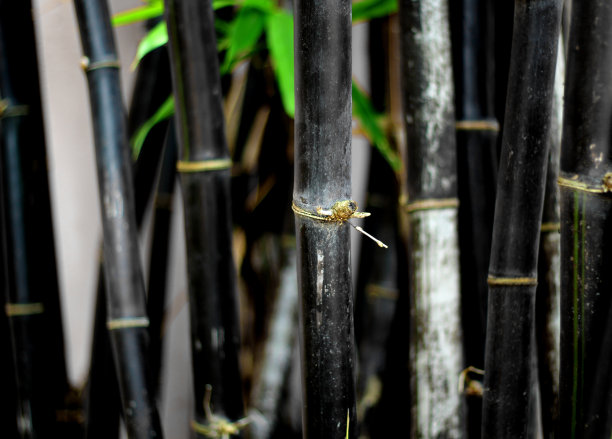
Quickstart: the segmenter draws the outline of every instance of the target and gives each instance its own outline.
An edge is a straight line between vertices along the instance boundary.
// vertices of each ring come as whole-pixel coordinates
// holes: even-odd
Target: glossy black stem
[[[128,135],[130,140],[135,133],[159,108],[172,92],[168,54],[167,47],[163,46],[149,53],[140,61],[136,75],[132,97],[129,109],[128,122]],[[165,143],[169,122],[165,120],[155,125],[148,134],[142,146],[134,167],[135,207],[138,225],[140,224],[150,200],[158,173],[160,160]]]
[[[519,1],[515,3],[515,18],[506,112],[497,193],[489,275],[489,296],[483,403],[482,437],[513,438],[534,437],[538,423],[534,418],[536,400],[537,372],[535,368],[535,282],[537,275],[538,247],[542,214],[549,145],[548,139],[550,126],[562,2],[557,0]]]
[[[107,304],[103,266],[100,264],[96,298],[89,374],[84,393],[85,425],[85,439],[117,439],[119,435],[121,403],[116,371],[114,366],[112,349],[106,325],[107,320]]]
[[[64,345],[49,189],[46,151],[32,10],[30,2],[15,2],[1,1],[0,6],[0,96],[2,100],[0,154],[2,184],[4,263],[4,293],[11,332],[17,394],[16,402],[20,437],[53,437],[57,435],[69,436],[68,427],[57,415],[64,407],[64,399],[69,389],[64,356]],[[31,310],[11,312],[9,308],[25,306]]]
[[[495,61],[494,40],[494,3],[489,0],[464,0],[450,3],[451,27],[455,88],[455,105],[458,124],[456,133],[458,173],[460,262],[461,266],[462,315],[465,344],[465,366],[484,367],[484,354],[488,289],[486,282],[490,255],[498,162],[497,145],[498,131],[494,108],[494,65]],[[469,435],[474,438],[480,436],[482,400],[479,396],[467,396],[467,402]]]
[[[0,375],[2,378],[2,386],[4,390],[0,396],[0,422],[7,437],[19,437],[17,426],[17,389],[15,377],[15,361],[8,317],[5,312],[0,312],[0,350],[3,354],[3,359],[0,363]],[[0,266],[0,276],[1,285],[5,285],[6,276],[5,274],[4,251],[0,251],[0,257],[1,261]],[[1,309],[5,309],[6,299],[5,294],[0,294],[0,303]],[[0,223],[3,230],[3,216],[0,211]],[[2,243],[1,249],[4,249],[2,233],[0,239]]]
[[[300,295],[300,333],[303,393],[303,438],[321,438],[345,437],[356,438],[357,434],[354,370],[355,355],[354,350],[353,307],[350,267],[349,225],[341,222],[325,222],[299,215],[295,216],[298,260],[298,287]],[[295,129],[295,167],[293,201],[308,210],[315,212],[317,205],[329,210],[335,202],[351,199],[351,2],[346,0],[317,2],[310,0],[299,0],[294,3],[295,23],[294,35],[296,102]]]
[[[104,267],[107,301],[107,314],[111,346],[120,390],[124,418],[129,437],[138,438],[163,437],[159,417],[149,388],[147,319],[142,269],[140,263],[131,166],[127,133],[127,120],[123,109],[116,52],[108,8],[104,1],[86,1],[76,0],[75,7],[85,59],[84,63],[90,92],[102,217],[104,245]]]
[[[559,263],[560,251],[559,218],[560,212],[560,200],[558,184],[562,124],[563,96],[565,73],[565,61],[563,46],[559,46],[553,103],[549,136],[550,145],[543,212],[538,263],[538,285],[536,289],[536,334],[538,357],[538,379],[539,383],[543,434],[545,438],[553,438],[557,427],[559,408],[559,367],[560,281]]]
[[[236,276],[232,255],[232,221],[230,207],[230,169],[179,173],[183,197],[187,253],[188,285],[190,304],[196,423],[208,424],[202,403],[209,387],[211,394],[212,408],[215,414],[235,421],[243,416],[241,377],[238,360],[240,347]],[[230,159],[225,137],[213,13],[210,0],[170,0],[165,2],[168,27],[173,86],[176,105],[177,142],[179,146],[179,158],[185,162]]]
[[[104,294],[104,282],[103,267],[101,264],[97,292],[97,306],[101,306],[105,309],[96,309],[92,350],[92,360],[87,389],[87,404],[86,424],[88,438],[111,438],[118,436],[118,427],[120,407],[116,377],[112,365],[112,359],[106,326],[106,301],[100,297]],[[144,57],[139,64],[136,76],[127,125],[128,135],[131,138],[141,125],[151,117],[171,92],[169,64],[167,49],[163,47],[151,52]],[[154,126],[149,133],[133,166],[136,222],[140,229],[155,184],[168,124],[164,121]],[[155,361],[161,354],[161,347],[158,342],[159,338],[150,342],[153,394],[157,394],[157,378],[159,371],[159,360]],[[158,333],[159,326],[154,317],[150,316],[150,333]],[[165,270],[158,269],[154,275],[165,275]],[[155,257],[166,258],[159,254]]]
[[[176,142],[176,135],[172,121],[166,137],[166,143],[163,154],[157,191],[155,197],[153,213],[153,234],[149,264],[147,312],[150,320],[149,332],[151,341],[150,350],[153,389],[154,395],[159,395],[161,372],[163,344],[163,321],[167,292],[168,258],[170,238],[170,231],[173,209],[174,192],[176,177],[176,160],[177,155]]]
[[[610,311],[612,304],[609,293],[612,283],[611,262],[612,238],[611,234],[612,214],[612,199],[609,193],[599,193],[561,184],[561,324],[560,407],[558,438],[593,438],[610,436],[612,419],[610,405]],[[574,2],[572,6],[571,25],[568,49],[560,177],[585,184],[587,188],[605,188],[604,177],[612,172],[612,154],[610,124],[612,117],[612,53],[609,46],[612,39],[612,5],[607,2]]]

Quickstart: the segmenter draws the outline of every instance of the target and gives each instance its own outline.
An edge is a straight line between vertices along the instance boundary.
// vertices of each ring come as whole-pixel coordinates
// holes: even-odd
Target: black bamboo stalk
[[[136,132],[159,108],[172,92],[168,54],[167,47],[163,46],[149,53],[140,61],[136,75],[132,97],[129,109],[128,122],[128,136],[130,140]],[[144,142],[134,166],[135,207],[137,218],[137,224],[140,224],[153,192],[154,182],[159,170],[159,163],[162,156],[162,150],[166,141],[169,121],[165,120],[158,123],[151,129]],[[155,24],[160,20],[149,23],[149,27]]]
[[[106,287],[104,277],[102,261],[100,262],[99,275],[96,293],[96,298],[89,373],[84,393],[85,425],[85,438],[90,439],[117,439],[119,435],[121,402],[117,377],[113,361],[113,354],[109,335],[106,327],[107,317],[107,308]]]
[[[15,361],[13,353],[9,322],[8,317],[5,312],[0,312],[0,352],[2,352],[2,361],[0,361],[0,377],[2,377],[1,385],[4,390],[0,396],[0,425],[2,425],[3,433],[8,437],[15,438],[19,437],[17,426],[17,389],[15,379]],[[6,279],[4,271],[4,251],[0,251],[0,281],[3,288],[6,288],[5,283]],[[0,294],[0,309],[4,310],[6,302],[5,294]],[[3,223],[2,219],[3,215],[0,212],[0,224]],[[2,234],[0,234],[0,240],[3,240]],[[0,248],[4,250],[4,244]]]
[[[357,437],[354,367],[355,356],[354,349],[353,306],[350,270],[350,256],[349,227],[342,221],[326,221],[321,219],[326,212],[317,209],[329,210],[333,214],[343,206],[347,208],[345,220],[357,207],[349,201],[351,197],[350,171],[351,167],[351,2],[346,0],[315,2],[311,0],[299,0],[294,3],[295,23],[294,36],[296,103],[295,126],[295,167],[293,203],[295,213],[298,265],[298,288],[300,296],[300,334],[303,393],[303,438],[320,438]]]
[[[610,408],[610,322],[612,273],[611,240],[610,233],[612,222],[612,167],[610,125],[612,110],[612,53],[609,46],[612,39],[612,5],[607,2],[576,2],[572,3],[571,25],[568,49],[560,177],[561,205],[561,320],[560,407],[558,438],[593,438],[610,436],[612,419]]]
[[[536,289],[536,335],[538,355],[538,377],[541,401],[542,428],[544,437],[550,438],[554,437],[558,419],[559,367],[560,351],[560,242],[559,227],[559,192],[557,182],[558,177],[562,127],[563,99],[565,72],[565,57],[561,38],[558,51],[549,138],[550,149],[549,153],[538,262],[538,285]]]
[[[459,210],[459,231],[463,327],[465,342],[465,366],[473,366],[480,369],[484,368],[484,353],[488,288],[486,283],[490,254],[498,163],[497,144],[499,125],[495,117],[493,77],[495,60],[493,22],[494,3],[488,0],[464,0],[459,2],[450,2],[453,44],[456,113]],[[474,437],[480,436],[482,401],[480,395],[466,397],[469,436]]]
[[[33,19],[30,2],[11,3],[3,0],[0,4],[0,45],[1,149],[4,236],[5,290],[5,311],[10,323],[16,376],[18,429],[21,437],[58,436],[69,437],[72,427],[63,422],[64,399],[69,390],[65,364],[63,334],[56,269],[55,250],[47,171],[47,163]]]
[[[484,341],[486,321],[486,308],[488,291],[486,282],[490,250],[495,198],[495,184],[497,180],[497,136],[499,128],[494,112],[492,78],[494,58],[492,27],[492,5],[490,1],[474,0],[464,0],[460,2],[452,2],[453,26],[454,77],[456,86],[457,150],[460,207],[459,212],[462,285],[465,319],[470,322],[466,329],[466,362],[482,369],[484,362]]]
[[[163,343],[162,336],[162,328],[167,288],[169,234],[172,217],[172,212],[176,174],[176,134],[174,128],[174,123],[171,122],[167,134],[161,166],[159,180],[155,197],[153,215],[153,234],[149,267],[147,310],[150,321],[149,329],[151,341],[150,349],[152,384],[152,389],[155,395],[159,395]]]
[[[107,319],[103,265],[100,261],[91,362],[86,394],[86,436],[91,439],[96,438],[114,438],[119,434],[120,399],[118,385],[113,365],[112,353],[106,325]],[[129,138],[154,113],[170,93],[169,63],[166,48],[161,48],[150,53],[141,60],[135,82],[127,128]],[[133,167],[134,173],[135,212],[137,228],[140,229],[153,188],[164,143],[162,134],[168,130],[168,123],[159,123],[151,130]],[[160,339],[151,337],[150,343],[152,392],[156,397],[160,359],[156,360],[161,354],[161,346],[157,343]],[[157,313],[153,316],[149,315],[150,324],[149,329],[150,334],[159,333],[161,317],[158,307],[153,305]],[[165,276],[165,270],[156,265],[156,272],[150,274],[154,276]],[[165,258],[166,254],[156,253],[154,257]],[[166,286],[154,284],[162,289]],[[156,291],[153,296],[159,297]],[[160,302],[154,299],[155,305]]]
[[[180,158],[178,166],[184,203],[190,305],[195,402],[195,419],[191,424],[198,435],[205,435],[211,431],[219,433],[224,421],[237,430],[243,423],[239,421],[243,414],[241,379],[238,357],[239,353],[239,330],[236,276],[232,256],[232,224],[230,206],[230,160],[225,138],[213,13],[210,1],[190,0],[167,0],[166,5],[166,19],[168,24],[170,56],[176,109],[177,138]]]
[[[122,402],[122,411],[129,437],[162,437],[158,413],[149,390],[148,359],[148,339],[144,284],[140,264],[131,170],[127,134],[127,122],[122,106],[118,64],[108,8],[104,1],[84,1],[76,0],[75,6],[84,54],[83,67],[87,75],[93,119],[104,237],[104,267],[107,301],[107,323]]]
[[[535,359],[535,298],[538,249],[548,155],[549,134],[562,2],[558,0],[521,1],[515,3],[514,29],[507,101],[497,194],[489,275],[489,296],[487,334],[485,356],[485,378],[483,400],[483,437],[512,438],[536,437],[539,419],[534,419],[537,403]]]
[[[410,352],[411,384],[411,432],[414,437],[462,437],[465,433],[465,421],[460,396],[457,390],[458,377],[463,367],[462,337],[460,311],[458,238],[457,229],[457,183],[451,54],[447,2],[435,0],[414,1],[402,0],[400,6],[402,88],[404,107],[404,123],[408,148],[406,159],[407,184],[405,209],[408,215],[409,231],[411,311]]]

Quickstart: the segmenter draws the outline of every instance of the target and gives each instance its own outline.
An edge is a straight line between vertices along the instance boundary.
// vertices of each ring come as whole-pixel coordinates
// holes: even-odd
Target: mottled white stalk
[[[280,286],[274,309],[271,316],[271,323],[264,351],[263,363],[260,376],[253,393],[253,408],[250,412],[251,425],[250,430],[252,439],[266,439],[270,437],[275,425],[284,382],[288,374],[293,350],[297,336],[297,324],[298,302],[296,260],[295,248],[286,252],[287,261],[282,270]]]
[[[410,220],[413,248],[412,259],[412,303],[413,335],[410,354],[413,379],[412,409],[413,413],[413,438],[461,438],[464,434],[460,395],[458,389],[458,379],[463,366],[462,337],[460,314],[459,263],[457,222],[457,209],[442,209],[413,212]]]

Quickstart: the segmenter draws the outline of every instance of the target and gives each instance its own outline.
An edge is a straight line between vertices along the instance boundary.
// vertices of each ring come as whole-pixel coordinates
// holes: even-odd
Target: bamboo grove
[[[450,0],[148,0],[136,8],[111,14],[107,0],[75,0],[72,7],[81,47],[82,87],[87,90],[94,138],[80,141],[95,157],[102,230],[97,278],[88,371],[83,382],[72,382],[58,271],[53,209],[44,110],[39,61],[38,4],[0,0],[0,277],[3,282],[0,319],[2,438],[239,438],[252,439],[503,438],[609,438],[612,434],[612,75],[612,4],[599,0]],[[184,260],[187,348],[179,360],[188,365],[186,404],[168,403],[169,326],[177,314],[173,286],[173,223],[179,219]],[[121,86],[115,26],[143,28],[127,111]],[[356,140],[365,138],[369,144],[362,172],[352,170],[364,155]],[[356,48],[357,35],[366,35],[366,47]],[[365,58],[365,73],[354,67]],[[360,252],[351,249],[357,235]]]

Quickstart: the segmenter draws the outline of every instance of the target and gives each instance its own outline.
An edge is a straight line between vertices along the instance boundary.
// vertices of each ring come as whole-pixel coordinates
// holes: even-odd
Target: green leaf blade
[[[228,46],[224,61],[220,68],[221,74],[228,74],[232,69],[245,55],[254,51],[255,46],[263,33],[266,19],[266,13],[254,8],[243,7],[239,11],[235,19],[231,22],[225,40],[220,44]]]
[[[375,110],[370,100],[365,93],[357,85],[353,80],[352,86],[353,114],[359,122],[366,136],[371,142],[375,148],[379,151],[395,172],[399,172],[402,166],[401,160],[398,155],[392,148],[384,132],[379,123],[380,116]]]
[[[132,64],[131,68],[134,69],[144,56],[156,49],[165,45],[168,41],[168,35],[166,23],[162,21],[152,28],[139,43],[136,56]]]
[[[132,146],[132,152],[134,160],[138,157],[147,136],[153,127],[160,122],[174,115],[175,109],[174,98],[171,94],[152,116],[148,120],[143,123],[132,137],[130,142]]]
[[[279,10],[274,13],[269,15],[266,24],[266,32],[267,44],[269,48],[273,67],[278,84],[284,109],[287,114],[293,118],[295,114],[294,71],[293,23],[293,18],[289,13]]]
[[[398,4],[397,0],[362,0],[352,4],[352,19],[354,23],[371,20],[371,19],[385,16],[393,13],[398,10]]]
[[[113,15],[111,22],[113,26],[118,27],[144,21],[145,20],[161,16],[163,14],[164,8],[163,2],[159,1],[155,1],[145,5],[123,11]]]

